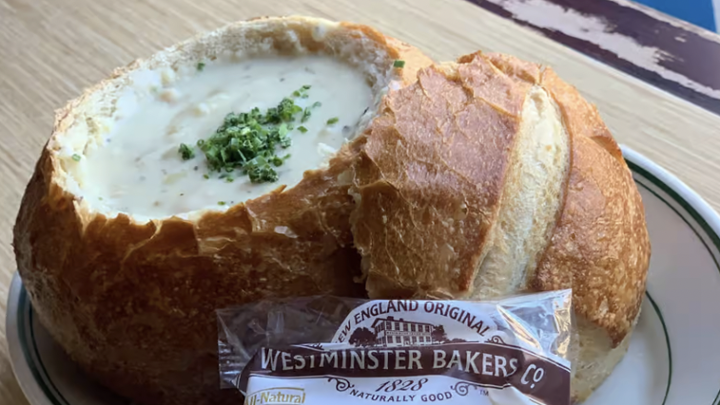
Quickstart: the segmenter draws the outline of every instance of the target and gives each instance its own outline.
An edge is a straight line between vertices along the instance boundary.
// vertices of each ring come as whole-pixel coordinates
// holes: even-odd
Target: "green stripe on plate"
[[[676,202],[689,214],[702,230],[710,239],[714,246],[720,251],[720,238],[713,229],[701,215],[696,211],[692,205],[688,202],[674,190],[651,173],[633,162],[625,160],[631,170],[638,173],[646,180],[667,194],[670,198]],[[696,235],[708,252],[716,266],[720,273],[720,265],[714,253],[700,233],[677,209],[662,196],[642,183],[636,180],[637,184],[647,190],[664,203],[683,220]],[[711,405],[720,405],[720,388],[712,402]],[[654,302],[651,298],[651,302],[660,317],[664,330],[665,324],[659,310]],[[664,405],[669,393],[670,381],[669,381],[663,404]],[[670,344],[668,336],[666,331],[666,336],[669,352],[670,354]],[[670,379],[672,375],[672,360],[670,366]]]
[[[664,183],[651,173],[634,163],[626,160],[628,165],[632,171],[636,172],[667,194],[672,199],[680,205],[693,219],[710,239],[713,245],[720,251],[720,238],[713,229],[707,222],[694,208],[691,204],[686,201],[674,190]],[[716,257],[700,234],[690,222],[674,207],[662,197],[649,188],[645,188],[661,200],[688,224],[693,231],[699,238],[709,252],[719,272],[720,272],[720,265]]]
[[[668,355],[668,363],[669,371],[667,384],[664,397],[661,405],[665,405],[669,395],[670,389],[672,382],[673,368],[672,353],[670,341],[669,336],[664,318],[661,311],[659,307],[648,292],[646,290],[646,295],[649,301],[656,313],[661,323],[665,337]]]
[[[70,405],[55,386],[50,378],[39,354],[35,338],[32,316],[33,311],[24,286],[22,286],[19,298],[18,313],[17,319],[20,320],[18,327],[21,347],[25,358],[33,376],[47,398],[55,405]],[[28,339],[28,332],[25,327],[29,328],[29,337],[33,351],[39,364],[41,370],[38,370],[36,362],[33,358],[27,345]],[[46,380],[51,385],[47,385]],[[52,392],[57,392],[57,397],[54,393]]]

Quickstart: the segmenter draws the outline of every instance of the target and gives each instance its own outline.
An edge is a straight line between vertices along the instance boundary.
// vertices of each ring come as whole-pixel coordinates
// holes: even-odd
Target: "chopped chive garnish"
[[[310,118],[312,109],[320,107],[322,105],[320,101],[313,103],[313,105],[309,107],[307,107],[303,110],[303,114],[301,120],[302,123],[306,122],[306,121]]]
[[[205,155],[208,168],[212,172],[221,172],[220,177],[231,183],[235,178],[228,174],[239,169],[243,175],[247,175],[253,183],[273,182],[278,180],[278,174],[274,168],[282,165],[289,155],[282,158],[277,155],[278,150],[290,147],[292,143],[290,132],[296,127],[302,134],[308,131],[306,127],[293,125],[298,119],[303,123],[310,117],[312,108],[320,107],[320,102],[314,103],[311,107],[301,108],[290,98],[285,98],[275,107],[268,108],[264,113],[257,107],[248,112],[230,113],[224,118],[223,122],[209,138],[197,140],[196,145]],[[181,143],[179,150],[185,161],[193,157],[194,148]],[[291,94],[296,97],[307,98],[307,92],[312,86],[305,85]],[[205,178],[210,178],[206,173]]]
[[[405,61],[403,60],[395,60],[393,64],[393,67],[398,68],[403,68],[405,65]]]
[[[307,93],[307,91],[312,87],[309,85],[303,85],[301,88],[293,92],[292,94],[294,97],[307,98],[309,97]]]
[[[74,154],[73,153],[72,158],[74,161],[79,162],[81,160],[81,156],[78,154]]]
[[[327,124],[330,125],[337,123],[339,120],[339,118],[338,117],[334,117],[327,120]]]
[[[308,107],[306,107],[303,112],[301,120],[301,123],[304,123],[310,118],[311,114],[311,109]]]
[[[179,147],[178,152],[180,153],[183,160],[189,160],[193,158],[194,158],[195,154],[193,148],[183,143],[181,143]]]
[[[224,201],[218,201],[218,205],[223,206],[226,204]]]
[[[203,176],[205,179],[209,179],[210,178],[208,174],[204,174]]]
[[[199,71],[203,71],[204,67],[205,69],[206,64],[203,62],[199,62],[197,65],[197,70]]]

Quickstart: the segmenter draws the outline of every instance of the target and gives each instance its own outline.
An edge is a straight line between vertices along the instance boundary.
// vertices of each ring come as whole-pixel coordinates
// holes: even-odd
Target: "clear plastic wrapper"
[[[563,290],[510,297],[496,301],[366,300],[331,297],[311,297],[266,301],[218,311],[220,375],[223,388],[235,388],[242,392],[248,405],[291,403],[330,403],[341,400],[346,405],[391,402],[490,405],[532,404],[565,405],[570,404],[571,290]]]

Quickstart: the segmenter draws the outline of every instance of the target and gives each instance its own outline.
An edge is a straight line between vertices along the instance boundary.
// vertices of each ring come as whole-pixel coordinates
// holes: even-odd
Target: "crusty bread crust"
[[[19,270],[39,318],[56,340],[88,373],[115,392],[146,405],[240,403],[235,390],[220,391],[217,370],[215,309],[269,297],[323,294],[364,296],[363,286],[353,281],[360,273],[348,221],[353,202],[344,183],[337,181],[340,174],[346,172],[355,156],[351,148],[343,148],[331,161],[328,168],[306,172],[303,181],[290,189],[281,189],[223,212],[201,212],[190,219],[175,217],[142,222],[124,213],[111,218],[94,209],[73,192],[71,178],[64,166],[68,147],[87,142],[92,133],[87,118],[111,108],[112,97],[134,70],[167,67],[180,63],[193,63],[248,44],[267,44],[283,53],[300,47],[310,52],[346,53],[378,71],[373,79],[379,92],[415,79],[416,70],[432,62],[411,46],[387,37],[366,26],[301,17],[260,18],[233,24],[213,32],[201,35],[119,70],[58,112],[53,133],[40,158],[23,199],[14,230],[14,246]],[[394,59],[406,60],[404,69],[392,68]]]
[[[554,97],[560,107],[573,140],[572,168],[569,177],[564,208],[538,270],[535,287],[544,290],[572,287],[575,311],[609,332],[615,346],[619,344],[631,330],[639,312],[645,288],[651,250],[642,201],[629,169],[622,158],[620,150],[594,108],[578,94],[576,90],[559,79],[552,70],[548,69],[543,74],[542,83]]]
[[[639,314],[649,265],[650,247],[641,198],[619,148],[597,112],[573,87],[561,81],[551,69],[504,55],[479,53],[461,57],[456,63],[420,70],[417,83],[388,95],[381,116],[374,121],[363,139],[358,140],[360,156],[352,170],[356,207],[351,216],[355,244],[363,257],[363,270],[371,298],[427,296],[443,298],[487,298],[512,292],[572,288],[574,308],[578,316],[579,352],[574,354],[573,365],[578,371],[573,378],[573,399],[583,400],[606,378],[625,352],[630,335]],[[540,118],[561,124],[548,146],[569,152],[557,154],[559,172],[538,170],[539,182],[556,182],[556,188],[544,186],[548,194],[542,203],[555,207],[556,213],[533,224],[546,234],[540,246],[519,243],[517,229],[523,226],[518,216],[502,216],[503,211],[522,212],[522,208],[507,206],[520,203],[528,194],[528,184],[519,187],[516,166],[531,163],[522,153],[512,153],[522,145],[523,110],[532,93],[550,95],[558,112]],[[505,273],[485,271],[489,259],[505,268]]]
[[[371,297],[411,297],[418,294],[441,298],[465,296],[473,282],[476,269],[486,253],[483,249],[498,212],[509,153],[519,124],[518,116],[528,87],[522,88],[513,81],[495,74],[487,62],[479,60],[474,69],[430,67],[419,72],[417,83],[389,94],[381,117],[375,120],[362,148],[361,159],[355,169],[355,183],[353,190],[357,206],[352,218],[355,243],[370,265],[366,286]],[[473,95],[471,85],[476,79],[478,92],[500,88],[504,91],[492,105]],[[497,79],[485,84],[479,76]]]

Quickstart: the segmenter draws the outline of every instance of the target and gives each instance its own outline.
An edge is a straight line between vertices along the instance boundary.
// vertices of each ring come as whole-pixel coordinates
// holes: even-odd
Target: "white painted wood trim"
[[[712,4],[714,13],[714,18],[715,22],[716,32],[720,33],[720,0],[712,0]]]

